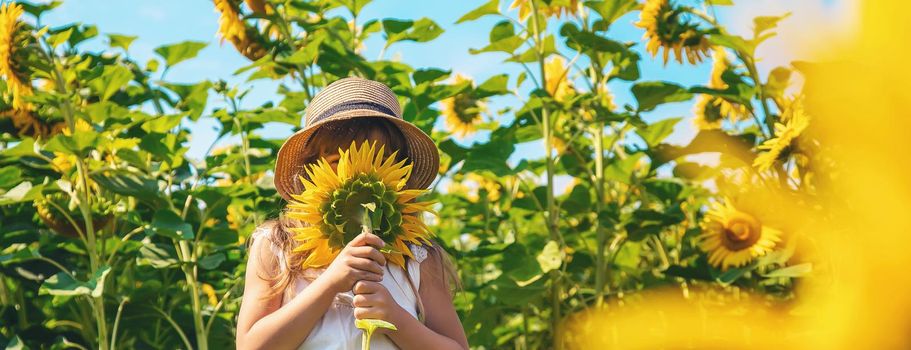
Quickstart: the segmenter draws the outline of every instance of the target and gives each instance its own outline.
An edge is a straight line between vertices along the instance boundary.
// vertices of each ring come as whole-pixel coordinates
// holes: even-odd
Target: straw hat
[[[390,88],[380,82],[354,77],[339,79],[330,84],[316,94],[305,111],[305,127],[288,138],[278,152],[275,166],[274,183],[279,194],[286,200],[290,200],[299,176],[307,176],[304,170],[305,166],[304,151],[311,137],[317,129],[337,121],[363,117],[377,117],[384,118],[398,127],[404,135],[408,150],[406,155],[413,165],[411,176],[406,184],[408,188],[427,188],[435,178],[439,168],[439,155],[437,147],[431,138],[416,126],[402,118],[402,112],[396,96]]]

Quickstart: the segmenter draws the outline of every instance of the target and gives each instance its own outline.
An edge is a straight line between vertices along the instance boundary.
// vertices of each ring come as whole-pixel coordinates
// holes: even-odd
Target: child
[[[437,246],[410,246],[415,259],[406,258],[405,268],[388,263],[380,250],[385,243],[375,234],[365,233],[352,240],[325,269],[302,269],[302,254],[290,254],[297,244],[290,229],[301,226],[300,222],[283,215],[276,220],[262,224],[252,235],[242,304],[238,318],[237,349],[361,349],[361,330],[354,326],[354,319],[383,319],[396,325],[397,331],[377,331],[371,341],[371,349],[468,349],[468,344],[451,299],[450,282],[457,282],[453,268],[444,251]],[[406,157],[413,166],[407,188],[426,188],[435,178],[439,165],[439,156],[432,140],[417,127],[401,118],[401,109],[393,92],[382,83],[358,78],[345,78],[332,83],[315,96],[306,111],[306,127],[286,140],[278,153],[274,177],[277,191],[286,200],[303,190],[298,176],[306,176],[305,166],[323,157],[335,168],[339,160],[338,148],[366,140],[384,145],[388,156],[396,149],[399,157]]]

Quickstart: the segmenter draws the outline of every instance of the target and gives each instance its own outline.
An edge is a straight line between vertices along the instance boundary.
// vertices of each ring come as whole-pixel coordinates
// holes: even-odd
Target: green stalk
[[[755,121],[760,129],[767,137],[772,137],[774,132],[774,123],[771,118],[771,114],[765,94],[763,90],[763,85],[758,73],[754,60],[752,57],[746,55],[746,53],[740,53],[743,55],[742,60],[746,65],[751,77],[754,81],[757,91],[758,98],[760,100],[764,115],[764,119],[765,125],[768,130],[768,133],[766,133],[762,123],[756,118],[755,113],[753,114],[756,119]]]
[[[595,222],[597,241],[596,270],[595,282],[596,286],[596,306],[600,308],[603,304],[605,291],[605,271],[606,267],[604,258],[606,239],[606,234],[599,217]],[[598,122],[595,132],[595,181],[595,190],[598,197],[596,201],[596,209],[599,216],[603,209],[604,194],[603,159],[604,161],[603,148],[603,130],[604,126],[602,122]]]
[[[182,267],[187,283],[190,288],[191,305],[193,313],[193,317],[194,329],[197,340],[197,349],[202,350],[208,350],[207,336],[205,332],[205,328],[203,323],[199,288],[198,284],[196,262],[195,254],[191,253],[188,242],[182,240],[178,242],[179,248],[179,254],[183,262]]]
[[[89,203],[90,199],[87,180],[88,176],[82,157],[76,157],[76,166],[80,184],[77,196],[79,197],[78,206],[85,222],[85,233],[87,241],[87,252],[89,256],[90,274],[94,275],[99,268],[99,253],[96,248],[95,231],[92,220],[92,215]],[[103,296],[93,297],[91,303],[95,314],[99,349],[105,350],[109,348]],[[66,84],[60,66],[52,52],[44,52],[54,70],[54,77],[57,92],[67,97]],[[76,133],[74,113],[68,97],[61,106],[64,118],[71,132]]]
[[[542,121],[543,137],[545,141],[546,183],[546,202],[547,208],[546,225],[552,239],[556,241],[561,249],[565,246],[557,227],[558,219],[558,214],[554,196],[554,161],[552,153],[553,141],[551,116],[546,107],[542,107]],[[551,298],[551,320],[553,336],[553,349],[562,350],[563,346],[561,326],[561,308],[562,284],[558,269],[551,272],[552,289]],[[546,92],[547,80],[538,13],[535,1],[531,1],[533,21],[533,32],[542,83]]]

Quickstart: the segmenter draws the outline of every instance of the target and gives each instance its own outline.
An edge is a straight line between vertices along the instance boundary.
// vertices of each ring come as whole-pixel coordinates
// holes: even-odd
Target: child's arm
[[[268,243],[263,241],[254,242],[248,259],[243,300],[239,314],[237,330],[237,349],[294,349],[304,342],[312,329],[329,308],[336,294],[350,289],[357,280],[381,281],[382,277],[382,269],[385,259],[373,246],[382,246],[384,242],[377,236],[370,234],[357,237],[349,243],[323,274],[308,286],[289,303],[282,308],[280,294],[265,301],[260,297],[269,293],[270,282],[259,277],[278,270],[278,262],[268,247]]]
[[[384,330],[376,331],[387,335],[400,349],[468,349],[468,342],[453,304],[440,257],[431,250],[431,255],[420,264],[421,281],[419,291],[425,310],[425,324],[423,324],[402,308],[394,301],[388,291],[379,283],[363,282],[355,285],[354,292],[359,295],[355,297],[355,318],[377,318],[386,320],[397,326],[397,331],[388,332]]]

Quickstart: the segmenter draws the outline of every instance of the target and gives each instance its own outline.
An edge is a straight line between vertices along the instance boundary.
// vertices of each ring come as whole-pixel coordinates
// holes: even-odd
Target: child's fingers
[[[376,294],[356,294],[352,300],[352,306],[356,307],[367,308],[373,307],[377,306],[382,305],[382,302]]]
[[[376,262],[372,260],[367,258],[357,257],[350,257],[348,264],[349,266],[362,271],[382,276],[383,272],[382,266],[381,266]]]
[[[376,282],[363,280],[356,283],[353,288],[353,292],[356,294],[373,294],[380,290],[380,288],[383,288],[382,284]]]
[[[353,256],[370,259],[376,262],[382,266],[386,264],[386,260],[384,255],[378,250],[371,246],[359,246],[349,248],[350,254]]]
[[[385,313],[380,310],[380,308],[374,307],[355,307],[354,312],[354,317],[357,319],[381,319],[385,318]]]
[[[348,245],[352,247],[355,246],[372,246],[378,248],[382,248],[386,243],[378,236],[372,233],[366,233],[362,233],[353,239]]]

